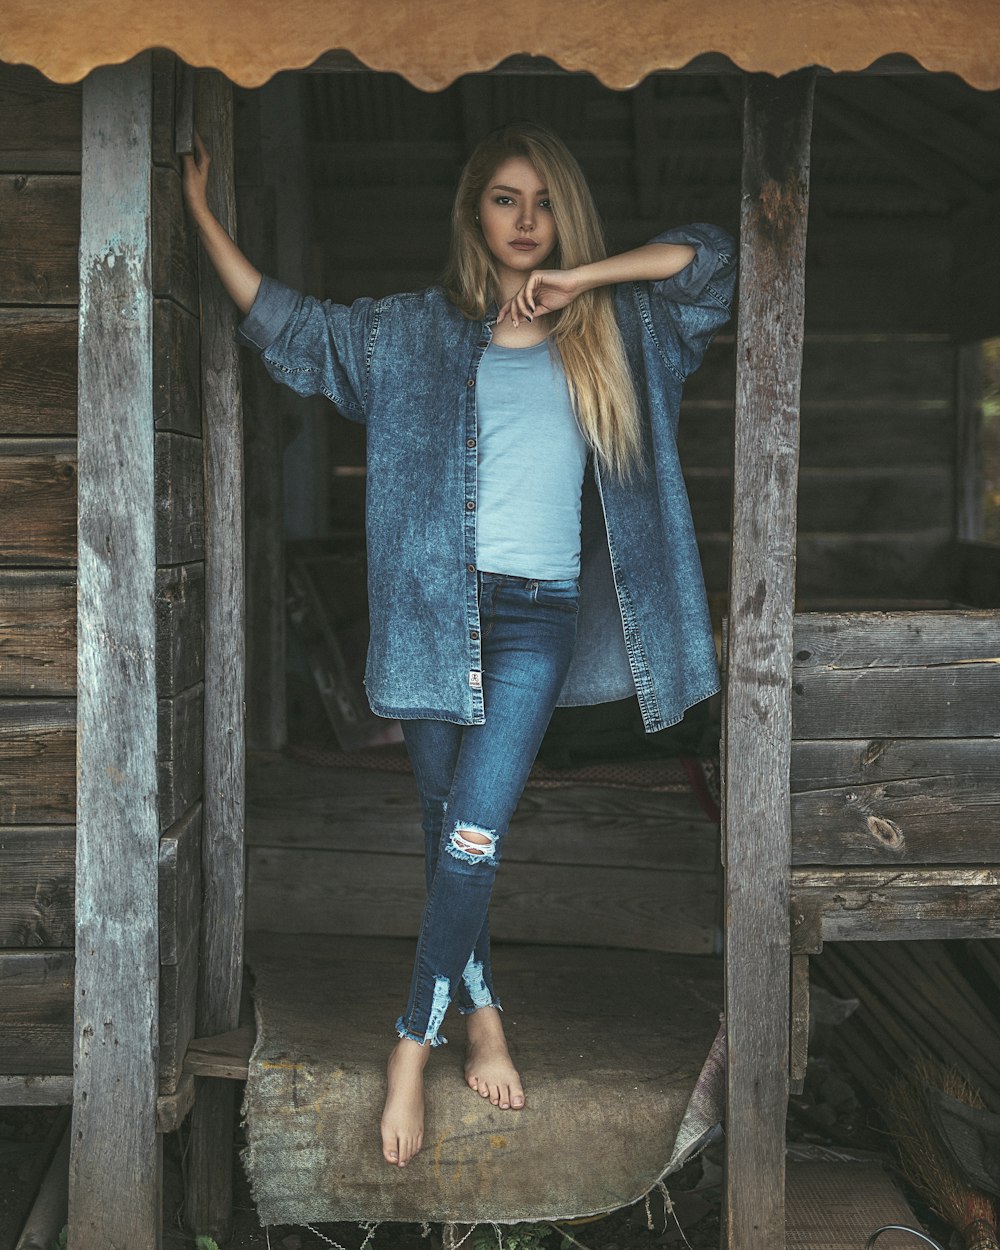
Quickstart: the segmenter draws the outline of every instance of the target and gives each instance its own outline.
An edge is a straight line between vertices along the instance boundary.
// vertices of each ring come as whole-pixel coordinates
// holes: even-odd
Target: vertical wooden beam
[[[726,688],[726,867],[727,1153],[722,1243],[726,1250],[771,1250],[784,1244],[784,1131],[788,1090],[789,1037],[790,709],[800,389],[809,154],[814,74],[804,71],[776,80],[763,75],[748,78],[744,122],[731,575]]]
[[[156,1119],[158,1040],[158,864],[154,441],[151,261],[150,257],[152,77],[148,52],[124,66],[95,70],[83,85],[83,151],[80,259],[79,400],[78,781],[74,1105],[70,1174],[69,1243],[73,1250],[105,1250],[110,1246],[160,1246],[161,1168]]]
[[[206,584],[204,774],[202,864],[203,899],[201,965],[197,1025],[201,1037],[227,1032],[238,1026],[243,966],[244,894],[244,614],[242,409],[235,309],[210,265],[201,266],[201,384],[205,471]],[[194,1107],[187,1190],[187,1217],[192,1230],[225,1242],[231,1232],[234,1107],[232,1082],[202,1079]],[[198,75],[196,107],[199,123],[213,157],[208,193],[214,213],[231,236],[236,233],[232,85],[217,72]]]
[[[250,749],[281,750],[287,740],[285,569],[283,475],[284,431],[275,388],[258,357],[248,352],[243,357],[247,589],[247,738]],[[238,113],[242,157],[238,192],[241,244],[248,255],[266,272],[275,272],[273,191],[266,183],[262,162],[260,128],[261,92],[241,92]]]
[[[955,475],[956,517],[955,521],[956,537],[959,542],[974,542],[982,540],[983,523],[982,442],[982,406],[983,368],[981,342],[974,341],[957,345],[956,394],[956,471]]]

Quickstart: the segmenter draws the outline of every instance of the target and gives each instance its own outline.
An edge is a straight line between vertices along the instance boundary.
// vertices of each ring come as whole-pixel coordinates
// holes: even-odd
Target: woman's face
[[[485,240],[500,269],[501,281],[508,285],[516,278],[524,279],[533,269],[543,266],[558,242],[555,223],[546,188],[531,163],[525,157],[510,157],[498,166],[483,191],[479,203],[479,222]]]

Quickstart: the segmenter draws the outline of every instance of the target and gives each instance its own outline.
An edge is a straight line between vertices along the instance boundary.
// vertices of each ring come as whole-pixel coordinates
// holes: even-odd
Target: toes
[[[392,1165],[399,1164],[399,1155],[397,1138],[393,1137],[392,1139],[383,1139],[383,1155],[386,1162]]]
[[[525,1098],[523,1092],[515,1090],[511,1095],[511,1107],[514,1109],[520,1109],[524,1107],[525,1103]]]
[[[474,1090],[478,1090],[478,1078],[473,1075],[468,1075],[466,1078],[468,1084],[470,1088]]]

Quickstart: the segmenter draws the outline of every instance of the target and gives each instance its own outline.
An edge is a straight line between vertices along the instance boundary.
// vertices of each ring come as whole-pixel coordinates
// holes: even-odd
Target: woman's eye
[[[494,202],[499,205],[504,206],[511,204],[513,201],[510,196],[501,195],[496,197]]]
[[[552,207],[551,200],[546,199],[539,202],[539,207],[544,209],[551,212]]]

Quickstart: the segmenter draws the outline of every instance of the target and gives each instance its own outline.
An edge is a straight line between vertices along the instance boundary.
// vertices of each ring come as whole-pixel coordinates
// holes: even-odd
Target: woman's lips
[[[517,250],[528,251],[534,250],[539,245],[535,242],[530,240],[513,240],[509,245]]]

